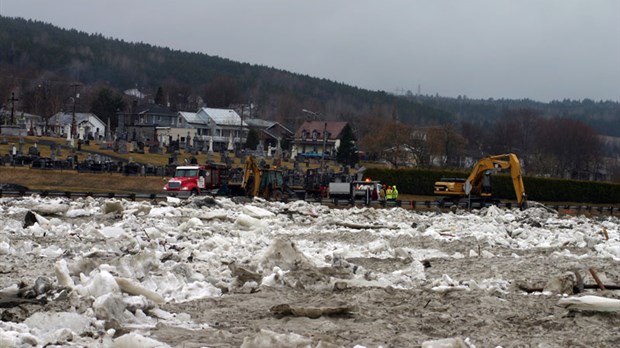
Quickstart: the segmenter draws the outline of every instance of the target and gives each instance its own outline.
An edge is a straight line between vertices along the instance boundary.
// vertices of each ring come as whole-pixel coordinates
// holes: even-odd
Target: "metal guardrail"
[[[466,203],[452,205],[449,203],[441,204],[436,201],[423,200],[417,201],[413,200],[409,201],[396,200],[394,201],[372,201],[368,204],[363,200],[325,199],[317,200],[313,198],[307,198],[306,201],[319,203],[335,207],[363,207],[386,208],[400,207],[404,209],[413,210],[439,209],[442,211],[448,211],[454,209],[461,209],[465,210],[470,209]],[[164,200],[169,195],[162,193],[140,193],[86,192],[58,191],[36,190],[21,191],[15,190],[4,190],[0,189],[0,197],[20,197],[33,195],[37,195],[43,197],[54,197],[81,198],[85,197],[104,198],[114,198],[125,199],[133,201],[142,200]],[[563,213],[591,214],[595,213],[612,215],[620,213],[620,207],[591,205],[570,205],[548,204],[544,207]],[[518,204],[509,202],[493,204],[493,205],[510,209],[519,209]],[[478,209],[492,204],[483,205],[477,203],[472,205],[471,209]]]

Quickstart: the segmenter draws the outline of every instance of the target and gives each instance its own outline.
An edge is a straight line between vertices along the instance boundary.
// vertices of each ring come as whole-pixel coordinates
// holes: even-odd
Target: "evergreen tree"
[[[257,130],[253,129],[250,129],[247,136],[245,147],[246,149],[255,150],[258,145],[260,141],[259,135]]]
[[[337,152],[337,161],[342,164],[347,165],[353,166],[357,163],[358,159],[356,155],[356,150],[355,138],[352,131],[351,127],[347,124],[342,132],[341,141],[340,145]]]
[[[163,90],[161,86],[159,87],[158,87],[154,100],[155,104],[163,106],[166,106],[166,102],[164,96]]]
[[[118,126],[118,120],[115,114],[119,111],[124,111],[126,104],[122,97],[119,93],[104,86],[96,95],[96,96],[91,103],[90,112],[94,114],[107,124],[109,119],[112,130]]]

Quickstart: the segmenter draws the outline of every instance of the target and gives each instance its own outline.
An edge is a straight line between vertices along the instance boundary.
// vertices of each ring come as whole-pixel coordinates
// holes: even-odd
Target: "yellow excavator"
[[[521,174],[521,166],[518,158],[514,153],[491,156],[480,159],[475,165],[471,173],[466,179],[456,178],[444,178],[434,183],[434,194],[444,196],[440,201],[441,206],[447,202],[456,203],[477,201],[482,203],[494,201],[492,197],[490,175],[496,172],[509,169],[515,192],[518,205],[522,210],[527,208],[527,200]]]
[[[266,168],[260,168],[255,162],[254,158],[251,156],[247,156],[244,167],[241,188],[245,190],[247,196],[254,197],[262,197],[266,199],[277,200],[281,200],[285,191],[288,195],[288,192],[285,187],[282,171],[265,167]]]

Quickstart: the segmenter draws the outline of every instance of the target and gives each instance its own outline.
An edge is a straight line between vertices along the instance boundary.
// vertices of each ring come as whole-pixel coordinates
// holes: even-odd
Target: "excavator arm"
[[[475,165],[473,170],[466,181],[471,186],[471,193],[482,196],[490,195],[490,192],[485,192],[484,181],[485,176],[502,170],[509,169],[517,201],[519,205],[522,209],[526,208],[527,202],[523,181],[522,180],[520,162],[515,154],[510,153],[501,155],[491,156],[481,159]]]
[[[252,156],[247,156],[244,167],[243,176],[243,180],[241,186],[244,189],[252,196],[256,196],[258,195],[261,178],[261,172],[254,160]],[[253,180],[250,179],[253,174]],[[249,183],[251,187],[248,187]]]

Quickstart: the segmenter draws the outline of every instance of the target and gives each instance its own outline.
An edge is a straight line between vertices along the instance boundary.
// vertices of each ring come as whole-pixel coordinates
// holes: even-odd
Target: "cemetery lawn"
[[[149,176],[145,177],[137,176],[126,176],[115,173],[111,174],[107,173],[79,173],[74,170],[50,170],[32,169],[26,166],[20,167],[0,166],[0,183],[11,183],[25,186],[30,190],[67,191],[71,192],[116,193],[161,193],[167,179],[160,177]]]
[[[122,159],[131,162],[138,162],[144,164],[151,164],[155,166],[163,166],[167,165],[170,154],[164,153],[160,154],[154,153],[149,153],[148,146],[145,150],[145,153],[132,152],[123,154],[115,152],[111,149],[102,148],[94,141],[90,141],[90,145],[82,144],[80,150],[75,153],[78,157],[78,161],[83,161],[90,155],[97,154],[110,157],[114,160]],[[22,150],[26,156],[28,153],[28,149],[36,143],[41,157],[51,157],[51,149],[49,144],[53,142],[61,146],[61,153],[60,158],[64,159],[70,154],[70,150],[67,146],[67,142],[65,138],[37,136],[27,136],[23,137],[13,136],[6,136],[7,144],[0,144],[0,157],[10,153],[13,145],[19,148],[19,138],[23,138],[24,145]],[[177,162],[182,163],[186,160],[189,162],[191,154],[182,151],[177,157]],[[195,156],[199,163],[206,163],[207,159],[207,154],[199,154]],[[219,153],[215,153],[211,155],[211,159],[219,164],[220,160]],[[242,166],[239,159],[235,159],[234,165]],[[75,146],[77,149],[77,142]]]

